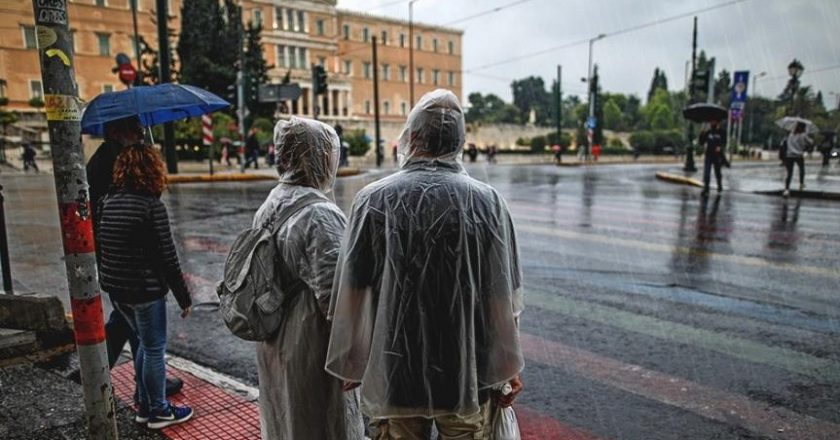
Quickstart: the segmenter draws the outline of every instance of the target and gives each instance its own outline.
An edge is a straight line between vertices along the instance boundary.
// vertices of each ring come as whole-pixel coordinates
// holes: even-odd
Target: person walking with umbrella
[[[257,137],[258,129],[257,127],[252,127],[249,132],[245,145],[247,158],[244,165],[245,169],[249,168],[250,164],[253,163],[255,169],[258,169],[258,163],[260,151],[260,146],[259,141]]]
[[[813,144],[812,139],[806,134],[806,124],[798,121],[794,128],[788,136],[786,141],[787,147],[785,158],[786,177],[785,184],[785,189],[783,193],[785,197],[789,196],[790,192],[789,190],[795,163],[799,169],[800,191],[805,188],[804,178],[805,174],[804,161],[803,155],[806,149]]]
[[[703,181],[704,185],[702,195],[708,195],[710,186],[711,175],[712,167],[714,170],[718,192],[722,191],[722,180],[721,165],[728,165],[725,156],[726,136],[726,132],[721,128],[719,120],[714,120],[709,123],[709,127],[700,132],[699,143],[705,146]]]
[[[36,157],[36,150],[28,143],[23,145],[23,161],[24,171],[28,171],[32,167],[36,173],[40,172],[35,159]]]

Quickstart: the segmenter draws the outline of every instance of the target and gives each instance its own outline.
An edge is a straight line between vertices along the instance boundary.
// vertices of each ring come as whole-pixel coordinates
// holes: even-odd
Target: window
[[[106,0],[96,0],[95,2],[96,6],[103,7],[107,6],[107,4]]]
[[[36,35],[34,26],[22,26],[23,37],[24,41],[24,47],[27,49],[33,49],[37,48]]]
[[[307,68],[308,64],[307,53],[307,49],[305,48],[299,48],[301,47],[297,48],[298,56],[298,68],[304,69]]]
[[[0,98],[6,98],[6,87],[7,83],[5,79],[0,79]]]
[[[453,41],[449,41],[448,44],[448,53],[450,54],[454,54],[454,43]]]
[[[262,26],[263,23],[262,10],[258,8],[256,8],[252,10],[252,19],[256,26]]]
[[[414,48],[418,50],[422,50],[422,36],[418,36],[420,35],[416,36],[416,42]]]
[[[371,101],[367,100],[365,102],[365,112],[366,114],[370,114],[371,112]]]
[[[273,28],[275,29],[279,29],[283,28],[283,8],[279,7],[275,7],[274,10],[274,19]]]
[[[365,79],[370,79],[371,75],[371,63],[367,62],[363,62],[363,75]]]
[[[308,31],[308,26],[306,20],[306,16],[304,11],[298,11],[297,13],[297,17],[298,19],[296,24],[296,28],[295,30],[299,32],[304,32]]]
[[[293,10],[287,8],[286,13],[286,21],[283,26],[283,29],[289,31],[293,31],[295,27],[294,23],[295,21],[295,15]]]
[[[388,44],[388,32],[384,30],[381,33],[381,43],[383,46],[387,46]]]
[[[111,56],[110,43],[110,34],[104,34],[98,33],[96,34],[98,42],[99,52],[99,56]]]
[[[42,84],[40,80],[30,80],[30,99],[43,99],[43,91]]]
[[[406,116],[407,114],[407,103],[405,102],[401,102],[400,107],[400,111],[402,116]]]
[[[383,64],[382,67],[383,80],[386,81],[390,81],[390,65],[386,64]]]
[[[390,115],[390,110],[391,110],[389,101],[385,101],[383,104],[383,113],[386,115]]]
[[[436,69],[434,70],[433,71],[433,76],[432,81],[435,86],[439,85],[440,79],[440,71]]]
[[[287,47],[284,45],[277,45],[277,51],[276,55],[277,59],[277,65],[284,68],[289,68],[286,52]]]
[[[102,87],[102,92],[105,93],[109,93],[114,91],[114,86],[111,84],[103,84]]]
[[[323,19],[319,19],[316,23],[317,33],[320,37],[321,36],[325,35],[325,23]]]
[[[400,34],[399,40],[399,44],[400,48],[405,48],[406,46],[406,35],[404,34]]]
[[[405,66],[401,66],[399,67],[400,73],[400,81],[405,82],[409,81],[408,80],[407,75],[407,67]]]
[[[363,29],[363,41],[367,43],[370,39],[369,29],[366,27],[364,28]]]
[[[346,75],[351,76],[352,74],[352,61],[348,60],[344,60],[344,66],[343,73]]]
[[[436,38],[432,40],[433,46],[433,50],[436,54],[438,51],[438,39]]]
[[[448,85],[451,86],[455,86],[455,73],[450,71],[449,73],[448,71]]]
[[[350,38],[350,25],[346,24],[344,24],[343,27],[343,37],[345,40],[349,40]]]
[[[424,69],[422,68],[417,68],[416,75],[416,81],[421,84],[425,83],[424,82]]]

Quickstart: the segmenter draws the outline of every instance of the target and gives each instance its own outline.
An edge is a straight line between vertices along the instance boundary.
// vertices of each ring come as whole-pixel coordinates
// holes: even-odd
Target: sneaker
[[[707,196],[709,194],[709,190],[708,188],[704,188],[701,193],[701,196]]]
[[[801,185],[800,183],[799,190],[802,191],[806,188],[806,186],[803,182]]]
[[[174,377],[167,377],[165,387],[165,396],[170,397],[176,394],[181,390],[183,386],[183,382],[180,378]]]
[[[723,191],[723,187],[722,186],[718,186],[717,189],[718,192],[722,192]]]
[[[161,429],[173,425],[185,422],[193,416],[193,412],[192,408],[185,406],[179,407],[171,404],[164,414],[152,415],[149,419],[147,425],[149,429]]]
[[[147,423],[149,419],[149,411],[147,408],[139,407],[138,406],[138,410],[136,414],[134,419],[136,423],[143,424]]]
[[[784,198],[785,197],[789,197],[790,193],[790,191],[786,189],[787,190],[784,190],[782,194]]]

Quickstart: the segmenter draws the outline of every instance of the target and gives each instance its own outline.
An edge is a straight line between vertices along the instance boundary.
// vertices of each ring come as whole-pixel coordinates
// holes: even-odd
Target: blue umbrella
[[[93,99],[84,110],[81,124],[83,133],[102,136],[104,132],[104,123],[132,116],[138,116],[143,126],[148,127],[155,125],[202,115],[229,107],[229,103],[212,93],[194,86],[167,83],[153,86],[137,86],[124,91],[104,93]]]

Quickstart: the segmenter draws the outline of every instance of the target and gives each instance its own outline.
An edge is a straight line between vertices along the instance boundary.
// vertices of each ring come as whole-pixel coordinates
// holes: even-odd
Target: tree
[[[728,109],[731,96],[732,80],[730,72],[723,68],[719,73],[713,87],[716,102]]]
[[[596,64],[593,69],[592,85],[591,85],[594,98],[594,115],[596,119],[596,124],[593,135],[593,145],[602,145],[604,140],[603,134],[604,122],[603,102],[600,96],[601,88],[599,80],[598,65]]]
[[[246,127],[250,126],[251,121],[258,117],[272,117],[275,107],[273,103],[260,103],[258,99],[258,90],[259,84],[263,84],[268,82],[268,70],[273,66],[268,66],[264,56],[260,35],[262,30],[261,24],[255,24],[249,20],[246,30],[246,50],[244,54],[244,75],[246,87],[245,102],[249,115],[246,123]]]
[[[550,119],[552,103],[552,97],[546,90],[544,82],[541,77],[532,76],[515,81],[511,84],[513,97],[513,103],[520,111],[519,119],[522,121],[527,121],[531,110],[535,110],[537,117],[537,124],[542,125],[551,123]]]
[[[622,118],[622,113],[619,107],[613,99],[609,99],[604,106],[604,124],[605,128],[618,131],[623,123]]]
[[[515,106],[505,102],[500,98],[493,94],[482,95],[479,93],[473,93],[468,96],[470,107],[465,115],[466,122],[471,123],[509,123],[513,124],[520,123],[520,110]]]
[[[182,25],[177,47],[179,59],[186,61],[181,63],[180,82],[207,89],[218,95],[226,95],[227,87],[235,82],[236,74],[236,64],[242,39],[241,8],[230,0],[226,0],[224,10],[217,0],[185,0],[182,6],[181,15]]]
[[[656,67],[654,71],[654,75],[652,79],[651,83],[647,97],[647,102],[650,102],[653,98],[657,90],[668,90],[667,78],[664,72],[657,67]]]

